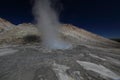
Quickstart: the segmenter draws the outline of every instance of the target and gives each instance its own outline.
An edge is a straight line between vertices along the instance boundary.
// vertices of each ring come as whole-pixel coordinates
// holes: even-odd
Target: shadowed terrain
[[[116,39],[118,38],[114,39],[110,39],[118,42],[120,42],[120,39]]]

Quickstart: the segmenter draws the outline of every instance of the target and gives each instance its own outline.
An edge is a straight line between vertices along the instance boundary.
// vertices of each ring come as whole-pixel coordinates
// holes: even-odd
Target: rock
[[[1,42],[0,51],[0,80],[120,80],[120,43],[107,39],[92,33],[80,28],[78,28],[72,25],[68,24],[63,24],[59,31],[61,35],[60,34],[61,39],[68,41],[73,45],[73,47],[69,49],[61,50],[51,50],[44,47],[40,44],[42,42],[40,38],[41,37],[41,33],[40,33],[35,25],[34,25],[30,23],[28,24],[24,23],[16,26],[11,29],[7,30],[1,34],[0,35],[0,44]],[[15,44],[10,44],[13,43]]]
[[[8,30],[13,29],[11,28],[15,27],[15,25],[8,21],[4,19],[0,18],[0,33],[1,33]]]
[[[3,37],[0,37],[0,42],[1,44],[8,43],[13,43],[17,44],[24,43],[24,40],[26,36],[40,36],[38,31],[36,27],[32,27],[34,26],[31,24],[22,24],[18,25],[15,27],[7,31],[2,34],[0,34],[0,36],[1,36]],[[5,35],[3,36],[1,35]]]
[[[81,44],[85,45],[83,44],[89,45],[106,47],[110,46],[108,47],[120,47],[118,44],[120,43],[107,39],[92,33],[80,28],[78,28],[75,26],[68,24],[64,24],[60,27],[60,31],[59,29],[61,35],[60,37],[65,40],[66,40],[75,45],[79,44],[83,45]],[[3,36],[1,37],[0,38],[0,42],[1,44],[8,43],[13,43],[17,44],[22,43],[27,43],[26,40],[29,36],[35,36],[33,37],[39,39],[32,42],[36,42],[35,41],[39,42],[41,41],[40,37],[41,35],[39,34],[41,34],[38,30],[36,26],[30,23],[26,24],[28,23],[22,23],[24,24],[20,24],[15,27],[11,26],[8,26],[13,28],[8,30],[2,34],[0,34],[0,36]],[[6,22],[8,22],[7,20]]]

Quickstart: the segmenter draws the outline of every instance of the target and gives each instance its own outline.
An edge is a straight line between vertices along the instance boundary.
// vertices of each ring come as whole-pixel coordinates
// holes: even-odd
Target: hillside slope
[[[60,29],[59,30],[60,34],[60,38],[66,41],[68,41],[74,46],[71,48],[62,50],[56,49],[57,50],[46,49],[48,48],[42,46],[41,43],[42,42],[41,38],[41,34],[38,30],[36,26],[30,23],[22,23],[24,24],[14,25],[9,24],[6,29],[5,25],[3,26],[2,24],[2,28],[5,30],[0,33],[0,80],[120,80],[120,45],[119,43],[102,37],[92,33],[85,30],[72,25],[66,24],[61,25]],[[5,21],[4,24],[5,24],[9,23],[7,20],[7,23]]]
[[[120,44],[119,43],[105,38],[97,35],[85,30],[69,24],[64,24],[60,27],[59,31],[61,35],[61,38],[68,41],[73,44],[76,45],[80,45],[78,44],[85,45],[101,46],[104,47],[120,47]],[[33,36],[33,38],[41,40],[40,38],[41,34],[40,36],[41,33],[38,30],[36,26],[30,23],[25,23],[17,25],[15,25],[11,23],[10,22],[3,19],[0,19],[0,28],[1,32],[0,36],[3,36],[1,37],[0,37],[0,41],[1,45],[3,43],[16,43],[14,44],[18,43],[16,44],[21,43],[26,43],[24,39],[26,39],[25,37],[29,36]],[[37,41],[39,40],[34,40]]]

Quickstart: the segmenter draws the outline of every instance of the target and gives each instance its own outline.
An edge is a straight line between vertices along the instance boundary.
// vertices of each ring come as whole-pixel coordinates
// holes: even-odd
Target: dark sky
[[[79,27],[83,28],[87,30],[105,37],[112,38],[120,38],[120,1],[118,0],[62,0],[60,1],[63,7],[60,16],[60,21],[64,23],[68,23],[73,24]],[[33,22],[34,20],[32,14],[32,6],[30,0],[0,0],[0,17],[8,20],[15,24],[19,24],[25,22]]]

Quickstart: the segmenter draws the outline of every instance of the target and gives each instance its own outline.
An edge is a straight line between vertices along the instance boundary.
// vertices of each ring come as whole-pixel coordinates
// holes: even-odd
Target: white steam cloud
[[[56,49],[66,49],[70,47],[71,45],[64,41],[60,39],[59,32],[58,33],[59,28],[61,25],[59,21],[57,13],[55,11],[51,6],[51,0],[36,0],[35,3],[33,10],[33,11],[35,18],[36,22],[37,20],[37,25],[40,31],[41,33],[42,31],[42,37],[43,45],[47,47],[47,48]]]

